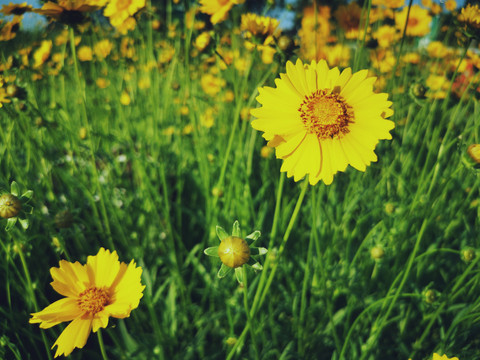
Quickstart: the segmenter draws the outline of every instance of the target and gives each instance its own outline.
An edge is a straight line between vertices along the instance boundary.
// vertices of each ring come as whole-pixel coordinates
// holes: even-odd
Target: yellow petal
[[[84,291],[89,281],[86,267],[78,262],[73,263],[63,260],[59,261],[59,268],[52,267],[50,271],[53,281],[50,285],[60,294],[69,297],[75,297],[83,291]]]
[[[120,263],[116,251],[111,252],[102,248],[101,248],[96,256],[88,256],[87,261],[87,270],[89,275],[90,283],[99,288],[107,288],[111,286],[117,275],[120,267]]]
[[[305,131],[300,131],[289,139],[287,140],[276,148],[276,154],[277,158],[284,158],[289,156],[298,148],[305,138],[307,134]]]
[[[52,349],[57,346],[55,357],[62,355],[67,356],[76,348],[81,348],[85,345],[91,330],[91,319],[87,319],[77,318],[70,323],[60,335],[52,347]]]
[[[41,311],[40,312],[32,313],[32,317],[29,321],[29,323],[40,323],[40,328],[46,329],[56,325],[62,322],[67,322],[79,317],[83,314],[82,310],[78,307],[77,300],[70,298],[63,298],[51,304]]]

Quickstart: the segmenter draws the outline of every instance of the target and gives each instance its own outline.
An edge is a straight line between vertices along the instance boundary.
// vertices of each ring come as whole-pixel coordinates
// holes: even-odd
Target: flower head
[[[7,231],[11,230],[15,225],[18,220],[25,231],[29,225],[29,221],[24,214],[29,214],[33,212],[33,207],[29,203],[33,195],[33,190],[27,190],[20,195],[20,189],[17,183],[14,180],[11,184],[11,188],[10,193],[5,193],[0,196],[0,217],[8,219],[5,229]]]
[[[201,3],[200,11],[209,15],[211,15],[210,20],[212,24],[216,24],[227,19],[228,13],[233,6],[237,4],[240,4],[244,2],[244,0],[200,0],[200,5]]]
[[[423,8],[418,5],[412,5],[410,9],[406,31],[406,36],[423,36],[430,32],[430,25],[432,18],[429,14],[428,10]],[[404,29],[406,22],[408,11],[408,7],[404,7],[397,15],[395,18],[396,27],[401,31]]]
[[[267,249],[254,247],[252,246],[256,240],[260,237],[260,231],[255,231],[243,239],[240,235],[240,226],[238,221],[235,221],[233,225],[232,234],[230,237],[223,228],[219,226],[216,227],[216,232],[221,242],[219,246],[211,247],[204,250],[204,253],[209,256],[219,257],[222,262],[221,268],[218,272],[218,277],[222,278],[227,275],[230,270],[235,269],[235,273],[238,281],[242,284],[242,274],[241,270],[242,266],[246,264],[250,265],[256,270],[262,270],[263,268],[261,264],[255,260],[252,256],[267,254]]]
[[[469,36],[480,38],[480,10],[478,4],[475,5],[467,4],[467,6],[463,8],[458,16],[458,21],[463,25],[465,33]]]
[[[333,175],[339,171],[344,171],[349,164],[361,171],[365,171],[367,165],[377,160],[374,150],[379,139],[391,139],[390,130],[394,128],[394,122],[384,119],[394,114],[386,93],[374,94],[373,89],[374,77],[367,77],[367,70],[362,70],[353,74],[349,67],[341,72],[336,68],[330,69],[324,60],[305,66],[300,59],[294,64],[288,61],[286,74],[281,74],[280,79],[276,79],[276,88],[264,87],[259,89],[257,100],[263,107],[251,110],[251,114],[257,118],[252,123],[253,128],[264,132],[263,137],[268,141],[268,146],[276,148],[276,157],[284,160],[281,170],[298,181],[309,173],[309,182],[313,185],[322,179],[327,185],[333,181]]]
[[[117,253],[100,248],[98,255],[87,257],[87,264],[83,265],[78,262],[72,263],[61,259],[58,268],[54,267],[49,270],[54,281],[50,284],[57,292],[66,297],[55,302],[39,312],[33,313],[29,323],[39,323],[41,329],[47,329],[62,322],[71,321],[70,323],[60,335],[52,347],[58,346],[55,356],[63,355],[68,356],[76,348],[81,348],[85,345],[91,331],[95,332],[107,326],[109,317],[122,318],[129,317],[131,311],[138,307],[145,286],[141,284],[142,268],[137,267],[133,260],[128,264],[119,262]]]
[[[257,36],[264,38],[274,35],[275,31],[276,31],[279,24],[278,20],[274,18],[264,16],[260,16],[256,14],[252,13],[242,14],[241,23],[241,30],[246,32],[250,35]]]
[[[460,360],[457,357],[449,358],[445,355],[443,355],[441,356],[436,353],[433,354],[433,359],[431,360]]]
[[[32,6],[27,4],[27,2],[26,2],[19,4],[15,4],[11,2],[7,5],[5,3],[0,11],[0,12],[4,14],[5,15],[22,15],[26,12],[29,12],[33,10]]]
[[[145,7],[145,0],[111,0],[108,4],[103,12],[104,16],[108,17],[112,26],[118,28],[122,28],[130,24],[131,26],[131,20],[126,21],[139,10]]]

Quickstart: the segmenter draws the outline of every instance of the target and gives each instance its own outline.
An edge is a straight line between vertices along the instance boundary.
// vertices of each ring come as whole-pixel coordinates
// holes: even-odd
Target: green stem
[[[106,209],[104,198],[105,196],[100,183],[95,158],[93,141],[91,136],[86,136],[89,142],[90,160],[96,187],[100,197],[100,209],[105,227],[105,232],[107,236],[108,244],[111,250],[115,249],[111,232],[108,215]],[[80,91],[82,100],[81,112],[83,121],[83,125],[88,132],[89,130],[89,125],[86,107],[86,98],[84,89],[81,85],[76,54],[75,43],[75,38],[73,28],[69,26],[69,37],[70,47],[72,55],[74,67],[75,78],[78,91]],[[103,234],[103,227],[101,223],[98,224]],[[93,204],[91,205],[94,207],[97,205]]]
[[[101,329],[99,328],[97,332],[98,342],[99,342],[100,350],[102,355],[102,359],[104,360],[108,360],[107,354],[106,353],[104,344],[102,336]]]
[[[361,360],[366,358],[369,354],[369,350],[376,344],[377,340],[381,334],[384,326],[404,287],[410,273],[412,267],[415,260],[416,255],[419,249],[421,240],[426,229],[428,223],[428,219],[424,219],[422,225],[418,234],[414,248],[410,256],[408,261],[407,266],[402,279],[394,295],[384,316],[379,321],[380,314],[372,327],[371,339],[368,344],[365,352],[364,350]],[[377,326],[377,321],[379,323]]]
[[[33,288],[31,278],[23,252],[23,250],[19,243],[15,242],[16,247],[18,248],[18,252],[27,283],[28,291],[29,294],[34,307],[35,312],[38,312],[38,306]],[[44,344],[47,354],[49,360],[52,359],[49,346],[44,332],[41,332],[42,340]]]
[[[307,190],[309,181],[307,176],[304,181],[295,207],[284,235],[276,258],[270,274],[268,280],[257,307],[252,307],[252,316],[254,316],[256,312],[262,305],[267,295],[272,282],[275,276],[280,261],[279,261],[284,251],[292,229],[295,223],[296,219],[301,207],[305,195]]]
[[[256,341],[256,337],[254,329],[253,319],[251,315],[250,310],[248,303],[248,286],[246,266],[242,266],[243,278],[243,282],[244,306],[247,319],[247,324],[249,328],[250,333],[252,342],[252,346],[255,352],[256,358],[256,359],[260,359],[258,348]]]

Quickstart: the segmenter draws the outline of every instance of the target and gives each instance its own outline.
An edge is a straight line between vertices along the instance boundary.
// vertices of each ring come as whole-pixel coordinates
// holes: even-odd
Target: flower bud
[[[372,248],[370,252],[372,259],[377,260],[379,260],[383,258],[385,254],[385,252],[383,248],[377,245]]]
[[[0,216],[4,218],[11,218],[17,216],[20,211],[22,207],[22,205],[19,199],[15,196],[13,194],[7,193],[8,194],[3,194],[0,198]]]

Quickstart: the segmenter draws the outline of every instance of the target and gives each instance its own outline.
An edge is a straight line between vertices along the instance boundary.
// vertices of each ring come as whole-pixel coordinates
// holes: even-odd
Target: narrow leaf
[[[218,246],[214,246],[216,247],[210,247],[204,250],[204,254],[210,256],[218,257]]]
[[[222,241],[228,237],[229,236],[223,228],[217,225],[216,227],[216,231],[218,238],[219,236],[220,241]]]

